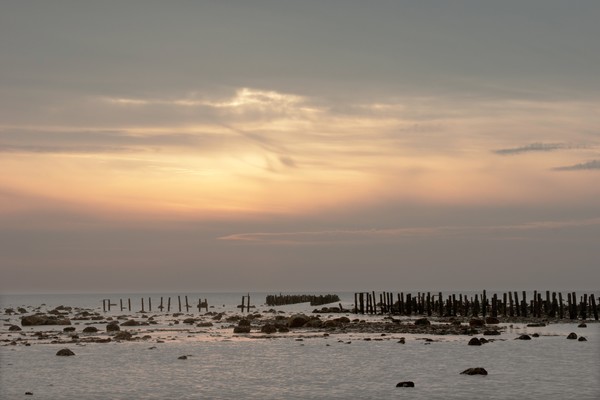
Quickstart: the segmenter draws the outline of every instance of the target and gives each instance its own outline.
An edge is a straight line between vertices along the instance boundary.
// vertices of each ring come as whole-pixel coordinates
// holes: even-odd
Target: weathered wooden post
[[[491,316],[495,318],[498,316],[497,303],[497,294],[494,293],[492,299],[492,303]]]
[[[241,309],[242,313],[244,312],[245,308],[245,297],[243,294],[241,302]]]
[[[144,307],[144,299],[142,296],[141,301],[141,312],[143,313],[145,312]]]
[[[358,297],[356,291],[354,294],[354,313],[357,314],[358,314]]]
[[[590,299],[592,310],[592,312],[594,316],[594,319],[597,320],[599,319],[598,315],[598,311],[597,308],[594,294],[592,294],[590,295]]]
[[[505,291],[503,294],[503,316],[506,317],[507,317],[507,294]]]
[[[410,293],[409,292],[406,296],[406,302],[407,300],[406,308],[406,312],[410,317],[412,310],[412,297]]]
[[[131,300],[132,299],[128,298],[128,311],[131,312]]]
[[[523,296],[522,305],[522,315],[523,317],[527,317],[528,313],[527,307],[526,292],[527,291],[522,291],[522,298]]]
[[[587,313],[588,295],[586,294],[583,295],[583,300],[581,304],[581,308],[580,313],[582,319],[585,320],[587,319]]]
[[[365,314],[364,301],[364,292],[360,292],[359,294],[360,306],[360,312],[361,314]]]
[[[162,312],[164,308],[163,303],[163,298],[161,295],[160,302],[160,306],[158,307],[160,310]]]
[[[181,296],[179,294],[178,297],[178,309],[180,313],[182,310]]]
[[[167,306],[167,312],[170,312],[171,301],[171,297],[168,297]]]
[[[104,299],[102,300],[103,308],[103,312],[106,312],[106,299]]]
[[[151,312],[152,310],[151,296],[150,298],[149,296],[148,301],[148,311]]]
[[[534,290],[533,299],[532,316],[535,317],[539,315],[537,315],[538,305],[538,297],[537,292],[538,291]]]
[[[572,308],[572,304],[571,293],[567,293],[567,304],[569,315],[569,319],[574,319],[573,316]]]
[[[559,315],[560,319],[563,319],[564,317],[564,312],[563,303],[562,292],[560,292],[558,293],[559,299]]]
[[[552,306],[550,310],[550,317],[555,318],[557,314],[558,306],[558,304],[556,296],[556,292],[553,292],[552,295]]]
[[[482,299],[482,308],[481,306],[482,313],[482,317],[484,318],[486,317],[487,307],[487,301],[486,290],[483,290]]]
[[[518,294],[516,290],[514,293],[515,302],[516,316],[519,317],[521,316],[521,305],[518,298]]]
[[[188,297],[186,294],[185,298],[185,302],[186,312],[189,312],[190,306],[188,302]]]

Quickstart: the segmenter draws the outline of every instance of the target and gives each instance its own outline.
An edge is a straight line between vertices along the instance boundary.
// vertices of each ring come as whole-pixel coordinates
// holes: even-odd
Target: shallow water
[[[600,399],[600,323],[588,323],[588,328],[577,328],[577,324],[551,324],[545,327],[531,328],[521,324],[506,325],[506,331],[493,342],[480,346],[467,346],[468,336],[441,336],[386,334],[333,333],[325,337],[322,332],[297,331],[268,338],[258,333],[245,336],[233,335],[227,323],[204,329],[180,325],[168,327],[166,319],[157,326],[137,328],[141,334],[150,329],[152,339],[142,342],[59,344],[31,341],[31,346],[0,345],[0,399],[24,398],[24,392],[33,392],[36,399],[167,399],[228,399],[240,397],[248,399],[376,399],[399,398],[424,399],[569,399]],[[484,367],[490,373],[486,376],[466,376],[459,373],[469,367]],[[306,304],[282,307],[286,312],[309,311],[310,307]],[[67,346],[77,354],[73,357],[56,357],[56,351]],[[540,337],[527,341],[513,340],[523,333],[539,333]],[[567,340],[566,335],[572,331],[587,338],[587,342]],[[55,327],[26,327],[23,332],[27,334],[41,330],[63,330]],[[396,382],[414,380],[416,388],[395,388]],[[2,337],[9,337],[7,320],[2,327]],[[397,343],[400,336],[406,337],[406,344]],[[188,355],[188,360],[178,360],[180,355]],[[426,337],[436,340],[427,344]],[[158,336],[166,342],[157,343]]]

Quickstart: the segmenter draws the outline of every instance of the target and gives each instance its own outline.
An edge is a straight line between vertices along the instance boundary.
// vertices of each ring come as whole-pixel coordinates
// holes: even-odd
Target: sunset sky
[[[221,291],[302,291],[502,289],[597,289],[600,276],[600,2],[596,1],[208,1],[14,1],[0,4],[0,292]]]

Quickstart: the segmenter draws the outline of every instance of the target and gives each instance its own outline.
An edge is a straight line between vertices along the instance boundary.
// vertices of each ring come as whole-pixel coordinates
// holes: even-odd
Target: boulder
[[[98,332],[98,328],[97,328],[93,326],[89,326],[83,329],[83,333],[94,333]]]
[[[414,325],[417,326],[427,326],[431,325],[431,322],[426,318],[422,318],[415,320]]]
[[[478,338],[475,337],[471,338],[467,345],[474,346],[481,346],[481,342]]]
[[[572,332],[567,336],[567,339],[577,339],[577,337],[578,337],[576,333]]]
[[[16,325],[12,325],[9,327],[9,331],[21,331],[22,329],[22,328]]]
[[[138,326],[141,324],[138,321],[131,319],[125,322],[121,323],[121,326]]]
[[[70,350],[71,349],[65,348],[60,350],[55,354],[58,356],[73,356],[76,354]]]
[[[33,314],[35,315],[23,316],[21,319],[21,325],[24,326],[49,325],[71,325],[71,321],[67,318],[63,317],[49,316],[42,314]]]
[[[578,338],[578,341],[583,342],[583,341],[587,341],[587,339],[585,337],[581,336]]]
[[[200,327],[212,327],[213,325],[213,323],[208,321],[206,322],[200,322],[195,326]]]
[[[75,327],[71,326],[63,328],[63,332],[73,332],[77,329]]]
[[[108,332],[120,331],[120,327],[117,322],[112,322],[108,324],[107,323],[106,330]]]
[[[249,320],[245,319],[241,319],[240,321],[239,319],[238,326],[245,326],[249,327],[251,324],[251,322]]]
[[[488,373],[484,368],[478,367],[474,367],[476,368],[469,368],[460,373],[462,374],[471,375],[488,375]]]
[[[581,322],[578,326],[578,328],[586,328],[587,326],[588,325],[584,322]]]
[[[514,340],[531,340],[531,337],[530,336],[526,334],[523,334],[521,335]]]
[[[285,333],[289,332],[289,328],[288,328],[285,326],[278,326],[277,329],[279,333]]]
[[[415,387],[415,385],[413,381],[404,381],[397,383],[396,387]]]
[[[485,326],[485,321],[481,319],[478,319],[474,318],[469,321],[469,326],[474,327],[481,327]]]
[[[248,333],[250,333],[251,329],[251,327],[249,326],[237,326],[233,328],[233,333],[243,334]]]
[[[188,357],[185,355],[181,355],[183,356],[179,356],[178,359],[181,360],[187,360]]]
[[[485,323],[488,324],[499,324],[500,322],[498,318],[490,316],[485,319]]]
[[[266,324],[261,328],[261,332],[267,334],[271,334],[276,332],[277,330],[277,329],[274,325],[270,324]]]
[[[182,322],[188,324],[193,324],[197,321],[196,320],[195,318],[187,318],[182,321]]]
[[[126,331],[119,331],[114,337],[115,340],[130,340],[132,339],[132,335],[130,332]]]
[[[310,318],[303,314],[292,315],[288,320],[288,324],[290,328],[296,328],[303,327],[310,319]]]

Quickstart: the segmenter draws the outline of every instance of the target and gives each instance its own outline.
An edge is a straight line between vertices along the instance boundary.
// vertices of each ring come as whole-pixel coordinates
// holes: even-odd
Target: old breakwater
[[[455,316],[486,317],[511,317],[561,319],[567,318],[572,320],[593,318],[598,321],[597,297],[592,294],[582,294],[578,296],[576,292],[568,292],[564,297],[562,292],[555,292],[545,291],[544,295],[537,291],[533,291],[533,298],[527,299],[527,291],[522,291],[520,297],[518,291],[510,291],[499,294],[495,292],[490,298],[484,289],[481,293],[469,296],[461,294],[452,294],[445,297],[442,292],[433,293],[429,292],[407,293],[379,292],[354,292],[354,314],[374,314],[421,315],[445,317]]]

